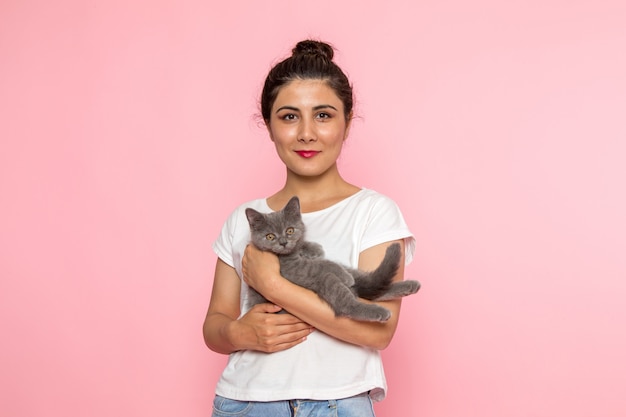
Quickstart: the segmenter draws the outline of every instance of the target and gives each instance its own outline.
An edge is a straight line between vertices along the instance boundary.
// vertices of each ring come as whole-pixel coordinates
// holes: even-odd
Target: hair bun
[[[324,57],[330,61],[332,61],[334,54],[333,48],[329,44],[322,42],[311,40],[302,40],[293,48],[292,53],[293,56],[300,55],[319,55]]]

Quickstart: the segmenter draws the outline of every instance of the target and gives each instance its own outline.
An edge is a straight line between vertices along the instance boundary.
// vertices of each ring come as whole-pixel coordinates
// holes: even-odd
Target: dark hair
[[[281,88],[286,84],[295,80],[322,80],[327,82],[328,86],[332,88],[344,105],[344,114],[346,121],[350,118],[353,107],[353,93],[352,88],[346,75],[333,61],[334,52],[333,47],[326,43],[312,40],[302,40],[292,50],[292,55],[275,65],[270,71],[265,81],[261,97],[261,114],[266,123],[270,121],[271,109]]]

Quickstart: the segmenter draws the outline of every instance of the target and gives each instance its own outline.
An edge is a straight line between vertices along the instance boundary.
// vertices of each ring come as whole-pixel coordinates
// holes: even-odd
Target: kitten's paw
[[[383,307],[377,305],[371,304],[367,304],[360,307],[358,311],[353,312],[352,314],[348,314],[348,316],[356,320],[362,321],[377,322],[385,322],[389,320],[391,316],[391,312],[387,309]]]
[[[408,288],[409,293],[406,295],[415,293],[420,289],[421,285],[420,282],[415,280],[407,280],[409,281],[404,281],[409,283]]]
[[[415,294],[419,290],[421,285],[418,281],[412,280],[406,280],[393,283],[389,287],[384,293],[375,299],[375,301],[384,301],[396,299],[404,297],[410,295]]]
[[[388,321],[391,317],[391,313],[389,310],[385,309],[382,309],[385,311],[381,312],[381,313],[375,321],[380,322],[384,322]]]

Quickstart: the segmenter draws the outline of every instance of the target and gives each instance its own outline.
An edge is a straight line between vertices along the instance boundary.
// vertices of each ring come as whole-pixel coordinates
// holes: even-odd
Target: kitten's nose
[[[280,241],[279,239],[279,244],[284,247],[286,247],[288,243],[289,242],[285,239],[281,239]]]

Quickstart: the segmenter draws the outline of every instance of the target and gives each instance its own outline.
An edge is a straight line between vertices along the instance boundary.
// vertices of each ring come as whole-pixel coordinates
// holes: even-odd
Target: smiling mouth
[[[300,156],[304,158],[311,158],[318,154],[320,152],[318,151],[307,151],[301,150],[303,151],[296,151],[296,153]]]

